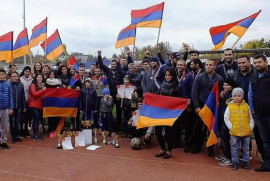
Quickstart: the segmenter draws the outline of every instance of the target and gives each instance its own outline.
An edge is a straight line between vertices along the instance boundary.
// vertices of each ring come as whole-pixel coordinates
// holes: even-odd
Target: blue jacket
[[[191,97],[192,87],[194,82],[194,78],[191,72],[190,72],[186,70],[185,74],[184,75],[180,75],[180,78],[178,75],[179,82],[181,86],[182,93],[182,97],[184,98],[191,99]]]
[[[0,110],[9,109],[14,109],[13,98],[12,93],[12,89],[11,84],[5,81],[0,81]]]
[[[26,106],[24,105],[26,104],[25,101],[25,96],[24,87],[22,83],[20,82],[11,82],[13,97],[14,103],[14,107],[15,109],[19,108],[23,108],[21,109],[24,110]]]
[[[80,100],[79,109],[82,110],[92,110],[96,111],[98,109],[97,100],[97,94],[95,89],[94,88],[90,88],[90,89],[84,87],[84,88],[81,89]]]

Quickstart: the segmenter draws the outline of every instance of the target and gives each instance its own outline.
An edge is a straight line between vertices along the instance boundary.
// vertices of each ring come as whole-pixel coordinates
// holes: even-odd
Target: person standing
[[[270,115],[269,109],[270,105],[270,72],[266,57],[263,55],[256,55],[253,61],[255,70],[250,80],[248,98],[249,96],[249,104],[254,120],[256,126],[257,126],[263,145],[263,158],[264,164],[260,167],[255,169],[256,172],[270,172]]]
[[[8,130],[7,126],[8,126],[9,115],[12,115],[13,113],[14,106],[13,101],[12,88],[10,84],[6,80],[6,72],[4,69],[0,68],[0,103],[1,101],[0,108],[1,126],[1,142],[0,147],[4,148],[2,149],[7,149],[11,148],[7,145],[7,134]]]

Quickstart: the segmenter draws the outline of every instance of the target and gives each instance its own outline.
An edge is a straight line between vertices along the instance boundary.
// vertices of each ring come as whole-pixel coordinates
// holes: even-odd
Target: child
[[[141,98],[139,98],[138,101],[138,108],[137,110],[133,112],[133,116],[132,117],[129,121],[129,125],[130,125],[129,129],[133,139],[135,137],[139,138],[144,134],[145,130],[145,129],[142,128],[137,130],[136,127],[137,127],[138,119],[140,115],[141,108],[143,103],[143,99]],[[151,141],[151,136],[153,131],[153,127],[149,127],[146,132],[145,136],[144,137],[144,142],[146,143],[150,143]]]
[[[96,91],[92,86],[92,82],[90,78],[86,78],[84,81],[84,85],[86,85],[81,89],[80,100],[79,108],[81,113],[83,113],[84,120],[89,120],[93,121],[94,119],[94,111],[97,111],[97,95]]]
[[[6,72],[4,69],[0,68],[0,103],[1,101],[0,108],[1,126],[1,142],[0,146],[4,149],[9,149],[9,147],[6,142],[7,140],[7,134],[8,128],[7,128],[9,116],[10,115],[13,113],[14,106],[13,102],[12,89],[11,85],[6,80]]]
[[[100,116],[102,124],[101,130],[104,131],[109,131],[110,135],[109,133],[110,136],[113,131],[113,118],[112,113],[113,103],[113,99],[111,95],[110,97],[110,93],[109,88],[104,88],[103,91],[103,95],[104,95],[102,99],[101,98],[100,107]]]
[[[11,143],[20,142],[22,142],[22,139],[19,137],[20,133],[20,126],[22,114],[26,111],[26,106],[25,97],[24,86],[19,80],[19,76],[18,72],[12,72],[11,75],[11,83],[13,96],[14,104],[14,108],[13,113],[10,117],[10,126],[11,136],[12,138]]]
[[[243,158],[243,167],[246,171],[250,170],[249,163],[249,149],[250,137],[252,130],[254,126],[254,123],[250,109],[248,105],[243,99],[244,95],[244,91],[240,88],[237,88],[233,89],[232,94],[233,101],[229,102],[224,115],[224,120],[227,127],[229,128],[231,137],[231,145],[232,165],[232,169],[237,171],[239,162],[238,156],[238,152],[240,147],[240,143],[241,143]]]

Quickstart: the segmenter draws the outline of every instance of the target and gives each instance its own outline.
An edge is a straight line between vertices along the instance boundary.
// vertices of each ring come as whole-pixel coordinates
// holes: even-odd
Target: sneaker
[[[220,155],[215,157],[216,160],[221,161],[226,158],[223,154]]]
[[[241,154],[238,159],[240,160],[238,161],[243,161],[243,158]],[[249,159],[250,160],[252,160],[252,156],[250,154]]]
[[[42,140],[43,139],[40,135],[36,135],[32,138],[35,140]]]
[[[224,159],[219,162],[219,163],[221,166],[225,166],[232,165],[232,161],[230,159],[224,158]]]
[[[238,168],[238,163],[237,162],[233,162],[232,165],[232,170],[237,170]]]
[[[260,167],[255,169],[256,172],[270,172],[270,167],[265,167],[264,165]]]
[[[3,149],[10,149],[10,148],[6,143],[2,143],[1,145],[0,143],[0,147]]]
[[[249,163],[247,162],[243,162],[243,166],[244,170],[249,171],[250,170]]]

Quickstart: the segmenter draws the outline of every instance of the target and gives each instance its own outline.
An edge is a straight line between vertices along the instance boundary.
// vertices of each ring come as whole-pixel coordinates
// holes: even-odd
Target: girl
[[[69,72],[68,67],[64,65],[61,65],[58,70],[58,73],[57,73],[60,80],[61,80],[63,88],[67,88],[69,84],[71,78]]]

